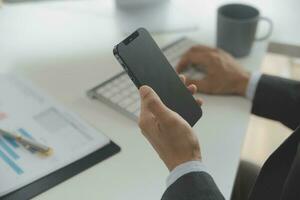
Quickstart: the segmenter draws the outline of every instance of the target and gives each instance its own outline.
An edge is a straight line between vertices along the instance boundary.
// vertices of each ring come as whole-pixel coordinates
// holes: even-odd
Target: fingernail
[[[140,97],[143,98],[146,96],[149,91],[149,90],[148,86],[143,85],[143,87],[142,85],[139,89]]]

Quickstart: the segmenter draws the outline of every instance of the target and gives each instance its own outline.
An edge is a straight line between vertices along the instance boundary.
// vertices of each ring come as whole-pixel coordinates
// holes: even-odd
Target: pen
[[[27,148],[31,148],[40,152],[44,154],[49,155],[52,151],[53,150],[49,147],[36,141],[29,139],[26,138],[11,132],[5,131],[1,129],[0,130],[0,134],[7,137],[14,139],[19,142]]]

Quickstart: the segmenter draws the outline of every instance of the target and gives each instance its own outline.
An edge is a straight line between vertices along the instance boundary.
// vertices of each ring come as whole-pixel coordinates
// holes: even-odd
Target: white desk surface
[[[114,200],[125,199],[138,199],[151,200],[160,198],[165,189],[165,179],[169,173],[152,148],[140,133],[136,123],[105,105],[88,99],[85,94],[87,90],[105,80],[120,71],[121,67],[117,64],[112,55],[112,47],[124,37],[120,32],[112,17],[108,17],[102,13],[92,15],[85,12],[74,12],[61,9],[55,4],[42,3],[38,6],[33,4],[2,7],[0,11],[0,59],[2,72],[14,70],[24,73],[38,85],[67,107],[80,115],[93,126],[104,131],[108,136],[122,148],[120,153],[34,198],[44,200],[70,199],[75,200],[87,199],[91,200],[106,199]],[[239,161],[240,152],[249,120],[251,103],[244,98],[199,95],[204,98],[203,117],[194,128],[199,137],[204,161],[219,187],[227,199],[229,198],[232,188]],[[250,70],[258,69],[266,49],[267,43],[256,43],[250,56],[240,61]],[[201,26],[198,32],[182,33],[194,38],[203,44],[214,45],[214,32]],[[167,34],[155,36],[158,43],[162,45],[183,34]]]

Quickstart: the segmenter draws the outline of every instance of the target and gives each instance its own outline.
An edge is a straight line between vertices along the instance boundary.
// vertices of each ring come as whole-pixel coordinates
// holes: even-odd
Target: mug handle
[[[268,23],[269,25],[269,29],[266,35],[262,37],[254,39],[257,41],[262,41],[268,39],[271,35],[273,31],[273,24],[272,20],[266,17],[261,17],[260,16],[259,21],[264,21]]]

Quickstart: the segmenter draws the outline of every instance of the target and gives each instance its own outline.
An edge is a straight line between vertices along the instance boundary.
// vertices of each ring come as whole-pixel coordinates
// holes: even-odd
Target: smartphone
[[[201,118],[202,114],[201,106],[199,106],[190,92],[182,82],[177,74],[147,30],[143,28],[140,28],[133,33],[120,43],[114,47],[113,53],[117,60],[128,74],[131,79],[136,86],[138,88],[144,85],[150,86],[158,95],[164,104],[170,109],[176,112],[188,122],[192,126]]]

